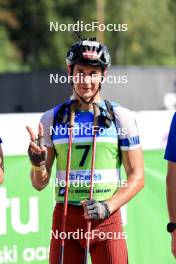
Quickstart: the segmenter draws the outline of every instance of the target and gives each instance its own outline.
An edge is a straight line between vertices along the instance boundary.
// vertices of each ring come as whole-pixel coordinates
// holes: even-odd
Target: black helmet
[[[106,46],[96,41],[96,38],[91,38],[89,39],[84,39],[79,42],[78,42],[71,46],[67,53],[66,60],[67,65],[70,66],[79,63],[87,64],[96,66],[100,66],[104,69],[110,66],[111,62],[111,58],[108,50]]]

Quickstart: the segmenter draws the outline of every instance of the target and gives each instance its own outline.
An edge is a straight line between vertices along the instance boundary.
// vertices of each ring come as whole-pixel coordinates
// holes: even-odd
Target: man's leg
[[[123,229],[120,210],[119,210],[114,213],[108,218],[103,221],[94,221],[92,224],[94,231],[96,230],[96,237],[95,235],[91,242],[90,252],[92,260],[92,264],[96,264],[100,263],[105,264],[127,264],[128,262],[128,257],[126,241],[126,234]],[[105,238],[102,238],[101,233],[105,234]]]
[[[92,264],[100,264],[98,263],[105,264],[128,264],[128,257],[127,252],[126,241],[122,239],[118,239],[116,240],[108,240],[97,243],[91,247],[90,251],[92,262]]]
[[[55,207],[53,215],[52,236],[50,246],[50,250],[49,263],[52,264],[59,264],[60,249],[61,241],[60,237],[61,229],[62,209],[63,208],[59,205]],[[70,234],[69,239],[65,239],[64,254],[64,264],[70,264],[76,261],[76,263],[81,264],[83,264],[84,260],[84,250],[77,239],[73,239]],[[76,224],[80,220],[79,214],[71,214],[70,209],[68,208],[69,210],[67,220],[67,228],[66,235],[68,231],[68,230],[73,232],[77,230],[77,228]],[[76,211],[79,209],[73,209]]]
[[[71,264],[75,262],[79,264],[83,264],[84,260],[84,248],[83,250],[76,239],[75,241],[72,237],[72,239],[68,239],[65,241],[64,260],[64,264]],[[58,241],[53,239],[51,240],[50,251],[50,264],[57,264],[59,263],[60,249],[60,241]]]

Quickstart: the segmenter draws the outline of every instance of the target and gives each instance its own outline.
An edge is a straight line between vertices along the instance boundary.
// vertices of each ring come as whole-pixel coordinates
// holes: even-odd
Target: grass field
[[[128,203],[127,212],[127,226],[125,226],[128,236],[127,240],[129,253],[129,264],[172,264],[176,263],[170,252],[170,239],[169,235],[166,231],[166,225],[168,221],[165,193],[166,161],[163,161],[164,151],[144,151],[145,165],[145,187],[133,200]],[[20,198],[20,213],[16,211],[16,218],[20,214],[19,219],[25,226],[32,214],[32,207],[30,215],[29,210],[29,200],[32,196],[36,200],[38,211],[38,219],[33,220],[39,224],[38,230],[24,234],[20,234],[14,224],[11,217],[15,215],[11,206],[6,210],[7,232],[1,236],[0,243],[0,263],[4,263],[1,260],[2,251],[4,244],[10,247],[16,245],[18,253],[18,262],[12,262],[22,264],[27,262],[34,263],[49,263],[46,261],[47,255],[47,248],[49,245],[49,232],[51,224],[53,201],[53,190],[52,186],[47,187],[44,191],[38,192],[32,188],[30,181],[29,174],[30,165],[26,156],[5,157],[6,177],[5,184],[0,189],[6,191],[6,195],[10,199],[11,205],[14,204],[14,197]],[[32,248],[34,253],[26,254],[26,248]],[[43,247],[43,251],[39,252],[38,246]],[[26,260],[31,257],[30,261]]]

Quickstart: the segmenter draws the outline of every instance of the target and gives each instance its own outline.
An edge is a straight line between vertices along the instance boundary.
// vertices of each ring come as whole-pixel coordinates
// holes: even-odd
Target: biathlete
[[[87,262],[89,252],[93,264],[103,263],[108,264],[128,264],[128,258],[125,232],[123,231],[120,208],[135,196],[144,187],[143,159],[135,120],[131,112],[117,103],[105,100],[100,97],[101,81],[106,75],[107,68],[110,64],[111,59],[107,47],[98,42],[94,37],[76,42],[68,51],[66,58],[68,73],[71,77],[73,92],[71,99],[45,112],[42,116],[37,137],[31,128],[27,126],[31,139],[28,152],[32,165],[31,178],[33,187],[39,190],[43,189],[48,185],[54,160],[56,158],[56,185],[55,190],[56,204],[53,214],[52,235],[50,247],[49,263],[54,264],[62,263],[66,264],[75,262],[82,264]],[[120,170],[121,162],[123,163],[127,177],[127,182],[123,187],[120,183]]]

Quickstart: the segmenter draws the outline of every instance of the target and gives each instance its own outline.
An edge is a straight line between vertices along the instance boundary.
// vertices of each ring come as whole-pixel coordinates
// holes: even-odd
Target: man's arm
[[[0,184],[2,184],[4,180],[4,174],[3,159],[3,153],[2,148],[0,143]]]
[[[32,168],[31,173],[31,178],[32,184],[34,188],[40,191],[40,190],[44,189],[47,185],[49,181],[51,174],[52,167],[54,160],[55,156],[55,152],[54,148],[47,148],[47,158],[45,164],[46,165],[41,167],[43,168],[37,170],[34,168]]]
[[[169,214],[170,222],[176,223],[176,203],[175,205],[176,199],[176,163],[174,162],[168,161],[168,168],[166,181],[167,189],[167,200],[168,210]]]
[[[120,189],[108,200],[106,202],[109,208],[110,212],[111,213],[112,213],[119,209],[136,195],[144,186],[144,168],[143,157],[142,153],[141,148],[137,148],[137,149],[125,151],[122,151],[122,160],[127,176],[127,185],[124,187],[120,187]]]
[[[176,199],[176,163],[174,162],[168,161],[168,167],[166,181],[166,190],[167,200],[168,210],[169,214],[170,222],[175,223],[176,223],[176,207],[175,203]],[[174,230],[171,234],[172,237],[171,248],[173,254],[176,258],[176,230]]]

